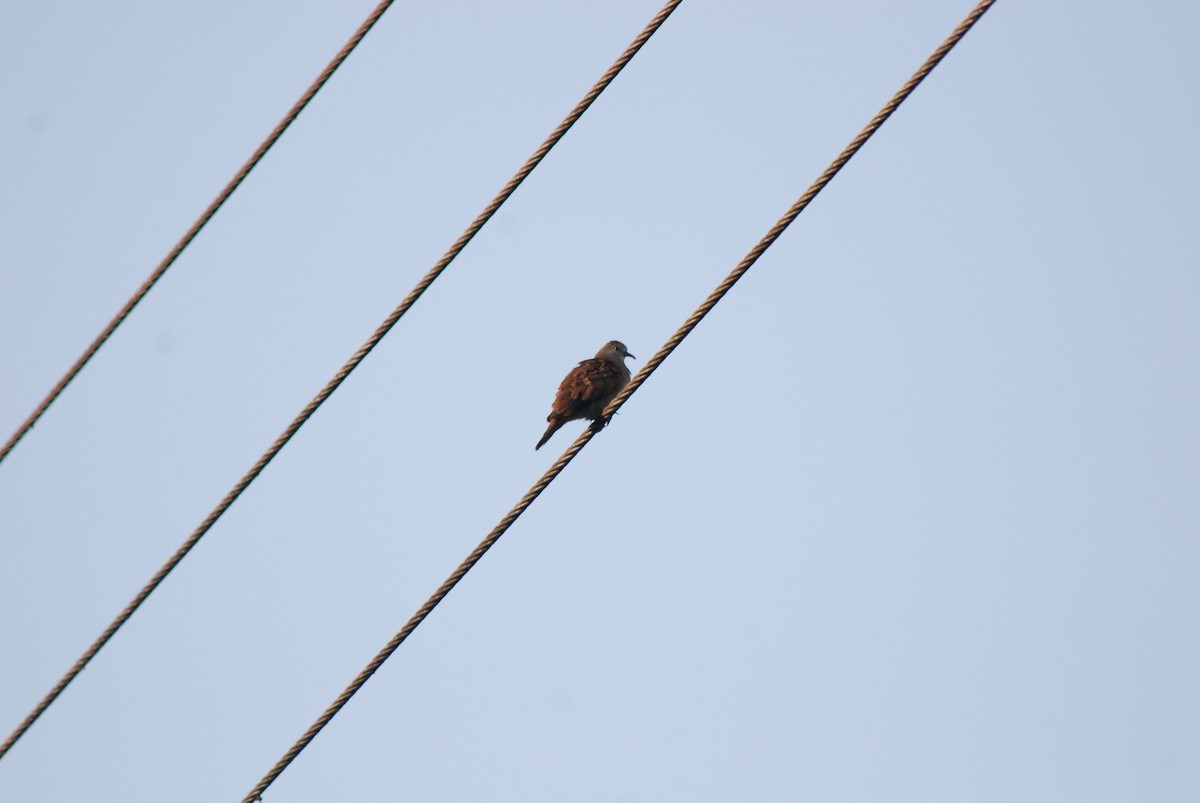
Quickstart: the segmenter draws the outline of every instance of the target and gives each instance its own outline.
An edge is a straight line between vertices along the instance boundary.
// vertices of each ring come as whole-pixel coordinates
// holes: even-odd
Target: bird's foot
[[[591,433],[599,433],[608,424],[610,419],[604,418],[599,418],[594,420],[590,426]]]

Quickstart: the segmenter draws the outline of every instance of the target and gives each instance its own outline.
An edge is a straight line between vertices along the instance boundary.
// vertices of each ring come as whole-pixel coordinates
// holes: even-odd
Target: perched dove
[[[610,341],[599,350],[594,358],[583,360],[564,378],[557,392],[550,415],[546,418],[550,425],[534,449],[540,449],[560,427],[570,421],[585,418],[597,422],[592,425],[594,430],[603,427],[606,422],[598,421],[604,409],[629,382],[632,375],[624,362],[624,358],[635,356],[628,352],[626,346],[618,341]]]

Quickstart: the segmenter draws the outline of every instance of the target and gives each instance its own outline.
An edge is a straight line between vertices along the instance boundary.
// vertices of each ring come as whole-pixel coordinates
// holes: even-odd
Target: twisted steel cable
[[[0,449],[0,463],[4,460],[121,324],[161,278],[240,185],[376,23],[394,0],[383,0],[368,16],[346,43],[230,181],[149,276],[28,417]],[[6,742],[0,749],[0,758],[10,745]]]
[[[422,295],[621,71],[683,0],[669,0],[586,95],[557,127],[427,274],[292,422],[225,497],[150,580],[0,747],[0,759],[55,700],[211,528],[287,443]]]
[[[603,412],[606,419],[617,411],[712,309],[881,126],[997,0],[982,0],[891,99],[697,309],[633,378]],[[454,571],[285,754],[244,799],[243,803],[259,802],[263,793],[461,580],[593,437],[594,433],[589,426]]]

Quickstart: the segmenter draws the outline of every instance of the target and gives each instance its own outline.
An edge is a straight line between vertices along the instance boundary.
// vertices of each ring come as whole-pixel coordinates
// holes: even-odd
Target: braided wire
[[[982,0],[884,106],[783,216],[754,247],[631,380],[629,384],[615,397],[604,412],[606,418],[615,413],[661,364],[775,241],[908,97],[997,0]]]
[[[168,254],[50,391],[37,407],[0,449],[0,463],[4,460],[129,315],[167,271],[250,173],[382,16],[394,0],[383,0],[368,16],[355,32],[224,188],[193,224]],[[0,749],[0,758],[12,744],[7,741]]]
[[[268,464],[412,306],[454,259],[628,63],[683,0],[669,0],[593,87],[550,135],[436,264],[334,376],[309,403],[134,598],[0,747],[0,759],[6,753],[106,644],[265,468]]]
[[[517,504],[438,588],[401,629],[367,665],[260,781],[244,799],[242,803],[253,803],[260,800],[263,793],[371,677],[508,529],[583,448],[594,434],[588,427]]]
[[[997,0],[982,0],[892,98],[710,295],[607,407],[603,413],[605,421],[618,410],[798,216],[993,4]],[[588,443],[595,433],[590,426],[584,431],[415,613],[395,636],[391,639],[284,755],[244,799],[243,803],[259,802],[263,793],[370,678]]]

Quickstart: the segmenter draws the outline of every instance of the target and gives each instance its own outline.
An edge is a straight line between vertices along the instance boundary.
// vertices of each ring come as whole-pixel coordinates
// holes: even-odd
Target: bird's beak
[[[632,353],[626,352],[626,354],[625,356],[630,358],[637,359]]]

